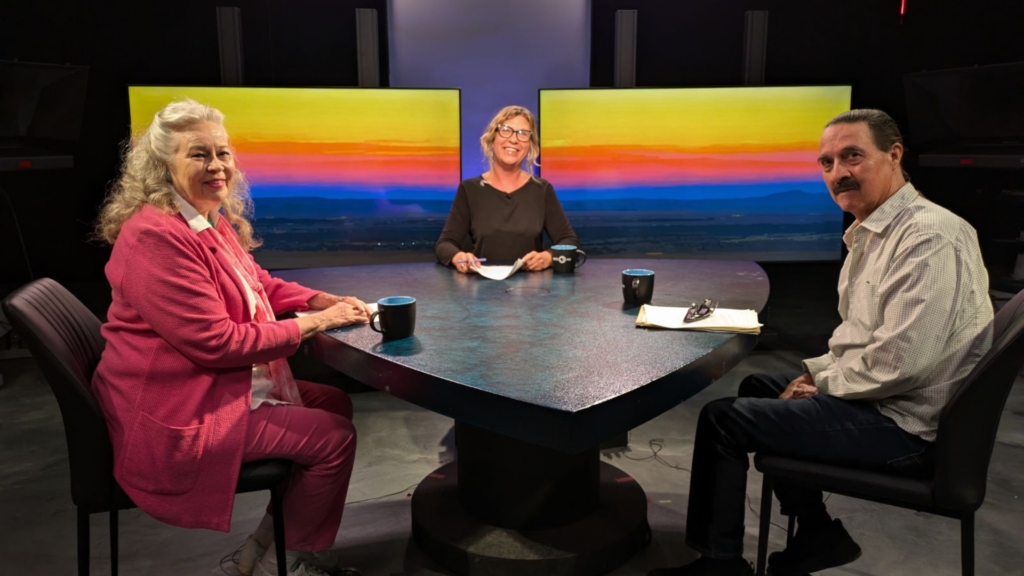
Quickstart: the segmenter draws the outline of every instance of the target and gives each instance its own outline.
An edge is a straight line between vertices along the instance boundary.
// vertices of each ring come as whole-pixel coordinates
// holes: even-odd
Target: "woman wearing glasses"
[[[535,118],[528,109],[517,106],[509,106],[498,111],[479,140],[491,169],[480,176],[463,181],[459,187],[445,226],[435,246],[435,254],[439,263],[453,266],[461,273],[473,272],[472,264],[476,258],[486,258],[491,261],[523,259],[526,270],[543,270],[551,266],[552,254],[543,248],[543,233],[547,233],[552,245],[565,244],[579,246],[579,241],[550,183],[533,175],[533,167],[538,165],[539,146]],[[463,244],[469,235],[473,250],[464,253]]]

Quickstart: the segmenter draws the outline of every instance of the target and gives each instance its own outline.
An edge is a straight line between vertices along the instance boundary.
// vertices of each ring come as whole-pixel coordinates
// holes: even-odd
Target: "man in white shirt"
[[[751,566],[742,558],[748,453],[759,451],[854,467],[884,470],[911,475],[926,472],[941,410],[991,344],[993,311],[988,296],[988,281],[974,229],[959,217],[927,200],[909,182],[901,164],[904,148],[896,122],[880,110],[854,110],[837,116],[824,128],[818,161],[834,202],[857,219],[842,237],[849,251],[838,282],[840,325],[834,332],[826,355],[803,361],[803,373],[749,376],[741,384],[738,397],[710,402],[700,413],[695,443],[687,520],[687,543],[703,556],[687,566],[651,571],[650,576],[752,575]],[[797,516],[799,529],[787,549],[769,556],[769,573],[775,576],[798,576],[846,564],[858,558],[862,551],[839,522],[828,515],[820,492],[777,483],[775,491],[785,514]]]

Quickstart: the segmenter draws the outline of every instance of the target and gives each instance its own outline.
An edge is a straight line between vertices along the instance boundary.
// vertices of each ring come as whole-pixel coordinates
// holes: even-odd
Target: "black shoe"
[[[772,576],[798,576],[844,565],[854,561],[861,556],[861,549],[845,529],[840,520],[836,519],[829,524],[816,529],[798,529],[789,546],[785,550],[769,554],[767,573]]]
[[[648,572],[648,576],[753,576],[754,572],[752,566],[742,558],[723,560],[702,557],[687,565],[678,567],[655,569]]]

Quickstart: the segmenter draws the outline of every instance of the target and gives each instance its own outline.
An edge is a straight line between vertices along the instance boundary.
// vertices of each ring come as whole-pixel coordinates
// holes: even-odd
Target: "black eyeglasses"
[[[529,142],[532,135],[532,131],[523,129],[515,130],[508,125],[500,124],[497,129],[502,138],[507,139],[511,137],[514,132],[519,142]]]
[[[684,319],[684,322],[692,322],[700,320],[710,316],[717,308],[718,302],[712,303],[711,299],[706,299],[699,305],[693,302]]]

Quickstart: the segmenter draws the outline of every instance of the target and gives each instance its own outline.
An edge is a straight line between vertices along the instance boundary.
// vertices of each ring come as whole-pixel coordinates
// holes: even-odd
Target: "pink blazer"
[[[161,521],[177,526],[228,531],[247,428],[251,394],[252,365],[291,355],[300,345],[300,331],[295,320],[253,323],[240,279],[209,235],[213,230],[196,235],[181,215],[170,216],[148,205],[124,224],[105,270],[114,298],[102,331],[107,343],[92,382],[93,391],[106,417],[113,446],[115,478],[138,507]],[[319,292],[277,279],[257,267],[275,313],[307,309],[306,301]],[[225,218],[220,218],[218,229],[234,232]]]

